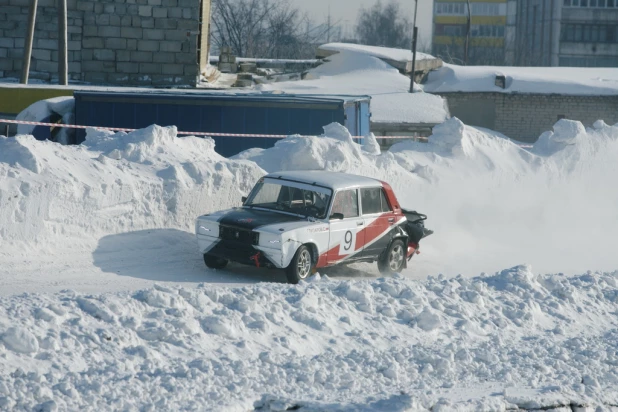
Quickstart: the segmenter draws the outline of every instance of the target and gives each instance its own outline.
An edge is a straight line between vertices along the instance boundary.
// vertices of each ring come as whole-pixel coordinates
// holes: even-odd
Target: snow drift
[[[235,289],[215,288],[206,284],[194,289],[159,286],[129,294],[85,295],[68,290],[56,295],[29,295],[0,298],[0,354],[3,366],[0,375],[0,407],[13,410],[253,410],[381,410],[388,411],[536,409],[554,407],[615,405],[618,401],[617,343],[615,307],[618,302],[618,273],[591,273],[572,278],[534,275],[528,267],[520,266],[493,275],[474,278],[431,278],[424,282],[395,278],[350,282],[317,277],[299,286],[264,284]]]

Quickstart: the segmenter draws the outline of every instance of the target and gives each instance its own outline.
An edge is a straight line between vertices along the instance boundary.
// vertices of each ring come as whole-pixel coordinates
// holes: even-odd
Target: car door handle
[[[357,226],[363,226],[364,224],[364,222],[363,221],[359,221],[358,223],[357,221]]]
[[[393,217],[389,218],[388,217],[388,221],[391,223],[394,223],[395,222],[395,218]]]

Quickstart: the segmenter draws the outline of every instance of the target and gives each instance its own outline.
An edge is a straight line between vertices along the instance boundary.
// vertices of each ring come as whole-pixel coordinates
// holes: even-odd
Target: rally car
[[[231,261],[255,266],[285,269],[289,283],[296,283],[312,274],[318,268],[353,262],[377,262],[381,273],[396,273],[406,266],[408,260],[419,250],[419,240],[433,232],[424,227],[425,215],[402,209],[389,184],[371,178],[344,173],[323,171],[294,171],[268,174],[258,181],[248,196],[242,198],[243,206],[197,217],[195,234],[207,268],[222,269]]]

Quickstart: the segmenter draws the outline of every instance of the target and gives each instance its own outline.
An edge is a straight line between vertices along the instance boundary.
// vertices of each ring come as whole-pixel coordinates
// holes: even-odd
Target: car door
[[[345,260],[355,260],[359,258],[364,243],[364,220],[360,215],[359,208],[358,189],[346,189],[336,192],[331,210],[329,223],[330,229],[329,247],[327,254],[327,261],[329,265],[335,264]]]
[[[395,228],[397,219],[386,197],[382,187],[360,188],[361,206],[362,217],[364,221],[364,237],[365,243],[362,254],[363,258],[378,257],[389,244],[391,240],[391,233]]]

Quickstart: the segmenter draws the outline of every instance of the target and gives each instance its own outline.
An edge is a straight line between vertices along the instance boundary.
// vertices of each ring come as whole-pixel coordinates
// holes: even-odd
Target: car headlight
[[[281,236],[279,235],[272,234],[260,232],[259,243],[259,245],[264,247],[273,248],[279,248],[281,244]]]
[[[200,235],[202,235],[214,237],[218,237],[219,235],[219,228],[217,224],[210,223],[208,222],[198,221],[196,224],[196,233]]]

